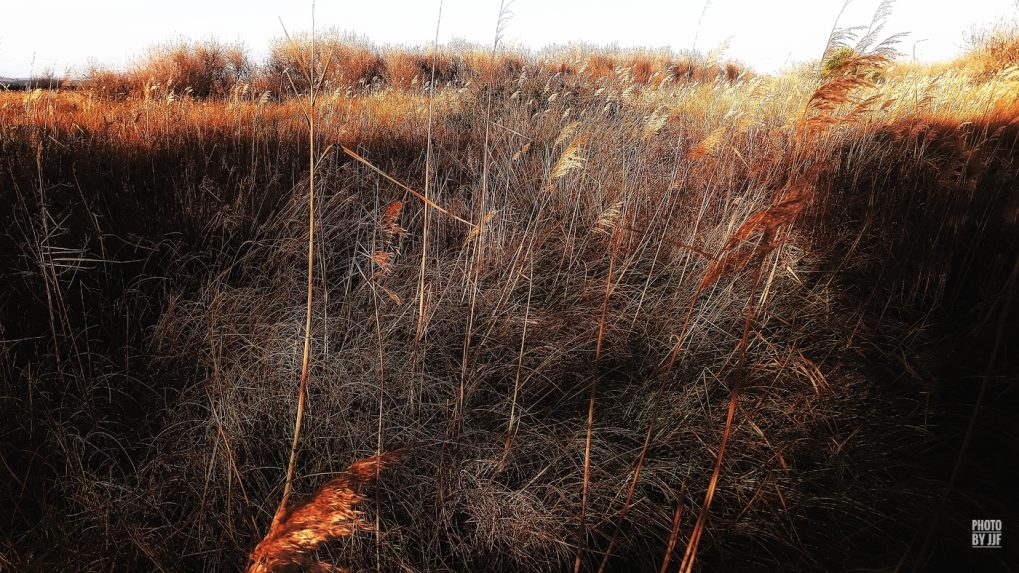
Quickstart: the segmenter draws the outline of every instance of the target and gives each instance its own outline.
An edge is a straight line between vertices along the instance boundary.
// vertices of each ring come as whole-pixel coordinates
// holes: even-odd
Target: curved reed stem
[[[309,372],[313,302],[315,207],[315,112],[316,102],[315,81],[310,81],[310,108],[308,116],[309,132],[309,227],[307,267],[307,295],[305,329],[297,409],[292,442],[282,498],[273,519],[273,525],[278,524],[285,515],[296,467],[297,453],[304,414],[307,385]],[[313,78],[315,71],[315,53],[316,43],[314,13],[316,4],[312,1],[312,34],[309,76]]]

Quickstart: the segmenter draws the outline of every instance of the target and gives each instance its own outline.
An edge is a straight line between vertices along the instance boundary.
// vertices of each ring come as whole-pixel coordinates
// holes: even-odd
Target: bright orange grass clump
[[[311,499],[288,510],[278,521],[274,522],[266,536],[252,552],[249,558],[248,573],[282,573],[302,571],[346,571],[333,565],[315,560],[316,548],[329,541],[350,536],[360,530],[371,530],[372,526],[361,518],[362,512],[354,508],[365,499],[359,490],[366,484],[376,478],[381,467],[394,460],[399,453],[386,453],[366,458],[353,463],[349,468],[326,483]]]

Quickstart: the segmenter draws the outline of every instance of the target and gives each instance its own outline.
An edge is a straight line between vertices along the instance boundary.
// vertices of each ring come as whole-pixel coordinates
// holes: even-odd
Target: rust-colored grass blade
[[[716,490],[726,446],[731,430],[739,394],[733,392],[730,397],[727,417],[719,449],[716,458],[714,470],[707,489],[703,503],[686,549],[678,573],[688,573],[692,570],[709,508]]]
[[[614,531],[598,569],[598,573],[603,573],[606,569],[608,562],[611,557],[621,531],[621,526],[626,517],[628,511],[631,506],[636,489],[644,465],[651,441],[654,427],[654,423],[649,423],[643,445],[634,468],[634,475],[627,490],[627,494],[622,507],[618,515]]]
[[[661,567],[660,566],[659,573],[666,573],[671,560],[671,557],[676,545],[680,529],[685,501],[685,483],[681,488],[678,502],[675,510],[669,538]]]
[[[589,399],[584,454],[582,496],[580,516],[580,533],[581,539],[577,547],[574,565],[574,573],[579,573],[582,567],[587,536],[586,527],[590,479],[592,437],[598,384],[600,377],[599,367],[607,317],[609,299],[612,293],[614,267],[620,244],[621,234],[615,231],[612,236],[608,273],[602,307],[595,352],[595,364],[596,374],[591,386]]]

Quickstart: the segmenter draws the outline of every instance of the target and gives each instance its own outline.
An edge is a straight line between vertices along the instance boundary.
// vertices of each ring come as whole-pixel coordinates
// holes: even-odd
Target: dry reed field
[[[258,64],[238,46],[207,42],[162,45],[129,70],[94,69],[87,80],[0,94],[0,345],[0,571],[828,571],[1015,570],[1017,545],[986,553],[969,549],[972,518],[1019,523],[1017,425],[1019,222],[1019,38],[1004,28],[986,33],[960,60],[935,66],[902,63],[881,38],[836,32],[822,60],[771,76],[705,55],[575,48],[532,53],[462,46],[397,51],[334,33],[286,37]]]

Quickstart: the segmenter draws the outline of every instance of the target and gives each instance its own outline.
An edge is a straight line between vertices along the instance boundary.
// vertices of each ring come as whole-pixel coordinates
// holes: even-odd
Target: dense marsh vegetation
[[[318,42],[314,59],[304,38],[279,42],[266,63],[255,66],[238,47],[200,42],[163,47],[128,71],[97,70],[76,88],[0,93],[0,270],[3,274],[0,375],[0,570],[239,570],[268,528],[281,494],[293,432],[306,312],[310,141],[316,146],[312,346],[294,496],[303,500],[354,461],[394,450],[383,469],[351,469],[365,481],[362,521],[373,528],[321,544],[320,558],[358,570],[571,571],[577,558],[583,570],[925,570],[960,565],[1006,567],[1012,553],[969,550],[970,519],[1016,520],[1016,288],[1019,248],[1019,43],[1005,29],[984,36],[966,58],[936,68],[898,63],[874,40],[832,46],[823,62],[772,77],[704,56],[570,49],[539,55],[465,49],[387,51],[333,36]]]

